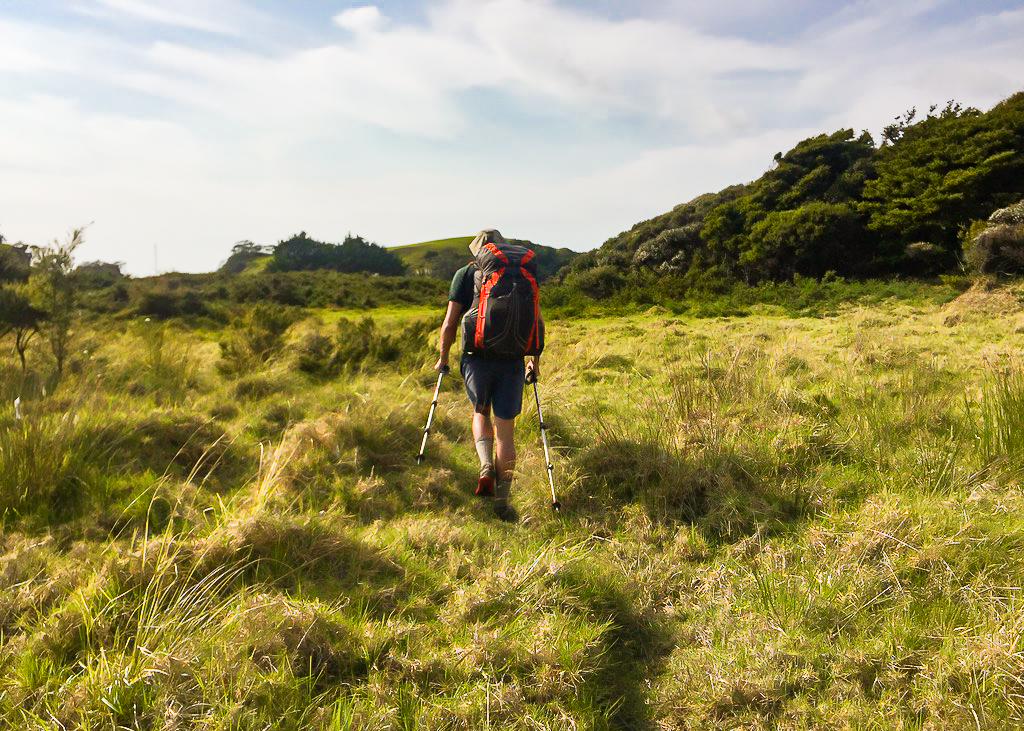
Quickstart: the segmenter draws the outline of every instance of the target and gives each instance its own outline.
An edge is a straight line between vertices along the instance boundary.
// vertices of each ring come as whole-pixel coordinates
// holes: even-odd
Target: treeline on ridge
[[[911,109],[883,131],[883,143],[877,147],[870,134],[846,129],[804,140],[786,154],[776,153],[771,167],[759,180],[702,196],[607,240],[602,246],[575,259],[557,278],[564,289],[601,299],[641,281],[672,279],[677,291],[715,291],[732,285],[785,281],[797,277],[821,278],[827,274],[856,279],[897,276],[931,276],[958,268],[967,257],[978,271],[995,268],[983,252],[969,251],[975,236],[992,212],[1021,200],[1024,195],[1024,95],[1021,91],[985,113],[951,102],[937,114],[934,106],[922,120]]]
[[[311,238],[303,231],[271,247],[263,247],[248,241],[241,241],[233,247],[231,256],[219,270],[224,273],[241,273],[249,262],[259,258],[270,257],[265,271],[272,272],[310,271],[319,270],[354,273],[358,272],[391,276],[400,276],[406,274],[406,268],[402,261],[386,248],[349,233],[340,244],[325,243]]]

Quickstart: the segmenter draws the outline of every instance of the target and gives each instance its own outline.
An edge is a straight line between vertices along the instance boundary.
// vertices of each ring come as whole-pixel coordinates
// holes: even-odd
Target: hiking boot
[[[510,491],[512,482],[510,478],[496,482],[495,489],[494,512],[498,518],[505,522],[512,523],[518,521],[518,515],[514,508],[509,504]]]
[[[494,507],[494,512],[497,517],[504,522],[511,523],[516,523],[519,518],[518,514],[514,507],[507,503],[496,503]]]
[[[493,496],[494,492],[495,476],[494,470],[492,466],[488,465],[481,469],[475,493],[476,496],[485,497]]]

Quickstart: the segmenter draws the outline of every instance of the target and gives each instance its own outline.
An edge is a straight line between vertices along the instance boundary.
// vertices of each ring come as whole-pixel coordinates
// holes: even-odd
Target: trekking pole
[[[554,512],[560,512],[561,505],[556,496],[553,478],[553,467],[550,458],[546,433],[546,425],[543,419],[538,392],[536,375],[532,371],[528,374],[527,383],[533,383],[535,399],[538,415],[539,426],[541,434],[552,499],[552,503],[551,507]]]
[[[420,450],[416,458],[417,464],[421,464],[425,461],[424,452],[432,421],[438,402],[440,389],[443,377],[450,371],[449,366],[445,365],[440,369],[435,389],[433,395],[433,399],[424,430]]]

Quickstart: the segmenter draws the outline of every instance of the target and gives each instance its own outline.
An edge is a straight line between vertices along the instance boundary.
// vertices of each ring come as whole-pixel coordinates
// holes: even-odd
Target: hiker
[[[474,260],[456,272],[451,283],[448,306],[440,334],[439,357],[434,369],[440,370],[448,366],[449,352],[456,339],[461,318],[463,349],[460,365],[468,396],[474,407],[472,431],[481,465],[475,495],[494,497],[494,511],[503,521],[514,522],[518,517],[509,500],[515,465],[514,420],[521,413],[524,382],[538,378],[540,353],[543,349],[543,320],[540,310],[534,253],[525,247],[509,244],[496,229],[484,229],[476,236],[469,246]],[[491,458],[495,445],[497,460]],[[524,358],[531,356],[524,369]]]

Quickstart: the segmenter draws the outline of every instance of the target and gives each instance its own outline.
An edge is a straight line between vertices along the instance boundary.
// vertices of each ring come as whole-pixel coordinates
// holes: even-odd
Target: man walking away
[[[438,371],[448,365],[450,351],[456,340],[460,319],[462,323],[462,352],[460,367],[469,399],[474,407],[472,431],[481,466],[476,491],[477,496],[494,496],[494,511],[503,521],[514,522],[518,517],[509,500],[515,466],[514,419],[521,413],[524,383],[527,377],[540,377],[539,361],[543,347],[544,325],[540,308],[534,252],[522,246],[509,244],[496,229],[484,229],[476,236],[469,247],[474,260],[456,272],[451,283],[448,306],[440,334],[440,356],[435,366]],[[530,356],[530,362],[524,366],[525,356]],[[491,458],[495,447],[497,460]]]

